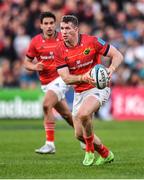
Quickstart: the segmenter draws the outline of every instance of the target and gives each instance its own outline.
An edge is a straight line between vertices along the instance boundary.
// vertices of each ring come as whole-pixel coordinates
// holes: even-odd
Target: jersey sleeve
[[[60,45],[57,45],[56,49],[55,50],[55,60],[57,69],[62,69],[60,68],[67,67],[68,66],[66,61],[66,57],[64,57],[64,51]]]
[[[37,51],[36,51],[34,39],[32,39],[30,43],[29,47],[27,51],[26,56],[31,59],[35,59],[33,58],[37,56]]]
[[[104,40],[100,38],[94,37],[94,42],[95,48],[97,53],[102,55],[105,56],[106,56],[109,50],[110,46],[109,44],[104,41]]]

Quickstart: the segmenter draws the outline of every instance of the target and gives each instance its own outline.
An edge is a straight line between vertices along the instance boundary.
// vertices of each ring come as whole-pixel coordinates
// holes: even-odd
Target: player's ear
[[[78,32],[79,32],[79,29],[76,25],[75,27],[75,31]]]

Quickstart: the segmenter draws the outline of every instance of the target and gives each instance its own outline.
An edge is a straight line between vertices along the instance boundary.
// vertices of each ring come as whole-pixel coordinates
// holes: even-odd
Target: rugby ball
[[[98,65],[94,66],[90,73],[90,76],[94,79],[96,83],[95,86],[99,89],[104,89],[109,83],[109,78],[107,70],[108,69],[104,68],[106,67],[100,64],[96,64]]]

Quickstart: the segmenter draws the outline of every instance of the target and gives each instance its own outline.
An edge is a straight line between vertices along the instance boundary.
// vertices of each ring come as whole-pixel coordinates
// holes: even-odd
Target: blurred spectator
[[[30,42],[30,36],[27,35],[25,31],[25,28],[23,26],[19,26],[17,29],[17,33],[14,39],[14,47],[17,53],[18,57],[18,58],[23,59],[25,56],[26,51]]]
[[[2,72],[1,71],[3,78],[3,86],[6,87],[19,87],[19,81],[18,81],[14,78],[13,73],[11,70],[11,65],[9,60],[8,59],[4,59],[1,64]]]
[[[140,77],[138,71],[139,70],[134,69],[133,71],[132,69],[128,82],[129,85],[134,87],[139,86],[140,81]]]
[[[91,26],[88,25],[90,24],[85,23],[81,22],[83,23],[80,23],[79,30],[80,28],[80,33],[92,34],[92,30]]]
[[[21,72],[20,82],[20,86],[22,89],[26,89],[31,88],[29,89],[34,89],[38,86],[37,85],[38,80],[36,72],[29,71],[25,70],[23,70],[22,74]]]
[[[136,24],[134,20],[129,21],[131,20],[129,20],[126,24],[126,27],[123,32],[124,39],[127,41],[130,39],[134,39],[135,40],[139,38],[139,34],[136,28]]]
[[[144,0],[140,0],[136,2],[136,7],[143,15],[144,13]]]
[[[11,63],[13,60],[14,62],[17,57],[16,50],[13,45],[12,42],[12,40],[10,36],[6,36],[4,39],[3,44],[3,48],[1,50],[0,55],[9,59],[10,59]]]

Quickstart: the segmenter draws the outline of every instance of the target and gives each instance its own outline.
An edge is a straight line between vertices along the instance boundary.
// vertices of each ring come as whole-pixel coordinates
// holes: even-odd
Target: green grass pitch
[[[131,178],[135,179],[144,178],[144,122],[115,122],[117,121],[106,122],[95,120],[94,123],[95,132],[110,149],[114,152],[115,156],[115,162],[98,167],[95,166],[85,167],[81,164],[84,157],[84,151],[80,149],[79,143],[74,137],[74,133],[72,129],[63,121],[57,121],[56,130],[56,149],[57,151],[55,155],[40,155],[35,153],[33,149],[40,147],[44,142],[44,138],[45,134],[43,128],[43,124],[42,120],[0,120],[0,178],[4,179],[5,178],[10,179],[17,178],[15,179],[27,178],[31,179],[35,178],[46,179],[105,179],[127,179]]]

